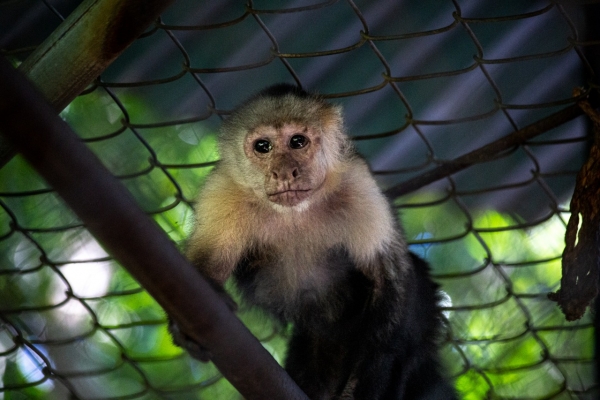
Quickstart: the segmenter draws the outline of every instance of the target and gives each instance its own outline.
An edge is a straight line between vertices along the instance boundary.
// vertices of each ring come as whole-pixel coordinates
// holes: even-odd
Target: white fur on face
[[[302,213],[306,211],[310,208],[311,203],[311,199],[309,198],[292,207],[288,206],[284,206],[276,203],[271,202],[271,207],[272,205],[273,209],[280,213]]]
[[[221,281],[227,279],[245,252],[256,247],[273,249],[271,256],[276,260],[283,281],[298,282],[297,276],[318,276],[316,260],[333,247],[342,246],[365,273],[375,276],[384,271],[376,271],[377,257],[393,246],[407,247],[396,229],[395,218],[364,161],[357,157],[343,127],[341,109],[316,98],[301,98],[290,95],[274,98],[257,98],[237,109],[223,125],[219,140],[221,160],[209,177],[198,199],[196,210],[197,225],[190,241],[188,257],[206,255],[205,274]],[[269,199],[270,190],[278,185],[268,186],[271,163],[291,163],[300,167],[310,178],[300,184],[311,190],[311,195],[292,205],[279,204]],[[298,132],[308,135],[312,147],[306,155],[282,147],[288,145],[290,136]],[[267,138],[280,147],[271,161],[268,156],[254,154],[253,143],[260,138]]]

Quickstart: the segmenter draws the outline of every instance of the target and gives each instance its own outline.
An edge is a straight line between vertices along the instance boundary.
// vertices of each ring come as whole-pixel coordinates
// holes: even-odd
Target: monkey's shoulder
[[[350,252],[359,258],[371,259],[377,254],[386,253],[389,246],[398,241],[403,243],[396,218],[388,199],[385,197],[371,173],[366,163],[362,158],[354,157],[344,171],[335,196],[331,196],[328,200],[330,204],[329,208],[336,219],[333,223],[338,225],[343,232],[344,244]]]

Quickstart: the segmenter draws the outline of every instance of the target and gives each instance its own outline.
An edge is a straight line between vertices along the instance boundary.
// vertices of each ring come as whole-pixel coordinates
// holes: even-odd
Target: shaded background
[[[598,5],[541,1],[315,1],[214,2],[210,4],[179,0],[61,114],[174,241],[182,245],[190,229],[192,200],[215,159],[215,135],[222,119],[243,99],[273,82],[296,82],[344,106],[347,128],[384,189],[390,189],[462,155],[546,117],[571,104],[573,87],[596,88],[599,36],[595,29]],[[402,219],[411,248],[429,260],[445,294],[444,305],[449,327],[442,354],[463,398],[597,398],[592,368],[592,328],[589,316],[569,324],[545,294],[559,289],[563,235],[576,173],[584,161],[590,138],[586,117],[579,117],[520,145],[455,174],[393,200]],[[0,399],[28,398],[83,399],[112,398],[155,399],[233,398],[235,393],[211,364],[198,364],[170,343],[162,310],[130,276],[106,254],[51,189],[17,155],[0,170]],[[0,0],[0,50],[17,67],[80,2],[76,1]],[[254,310],[242,310],[241,316],[279,361],[285,356],[286,328],[273,325]]]

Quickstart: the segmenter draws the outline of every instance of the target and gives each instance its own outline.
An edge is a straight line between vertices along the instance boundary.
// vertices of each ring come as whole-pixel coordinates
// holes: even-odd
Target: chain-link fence
[[[412,250],[427,258],[445,294],[444,310],[450,324],[442,351],[447,368],[464,399],[503,398],[596,399],[593,352],[594,332],[591,315],[570,323],[546,294],[559,290],[568,202],[591,139],[585,117],[576,112],[554,115],[576,103],[571,94],[574,86],[593,91],[598,81],[594,73],[600,41],[593,33],[597,6],[543,1],[417,1],[394,2],[343,1],[313,2],[218,2],[200,5],[193,1],[178,1],[60,114],[173,240],[182,245],[189,231],[194,197],[215,160],[215,134],[221,121],[234,106],[254,91],[279,81],[297,82],[343,105],[349,132],[398,208]],[[65,399],[155,399],[234,398],[235,392],[212,364],[199,364],[170,343],[164,312],[137,282],[96,243],[84,226],[20,156],[14,156],[0,170],[0,399],[36,398]],[[69,14],[78,1],[0,1],[0,49],[17,67]],[[242,310],[240,316],[280,362],[285,354],[286,330],[252,310]]]

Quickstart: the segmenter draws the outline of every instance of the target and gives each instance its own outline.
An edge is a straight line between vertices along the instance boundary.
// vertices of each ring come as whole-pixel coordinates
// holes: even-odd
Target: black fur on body
[[[188,244],[187,256],[219,290],[229,277],[233,278],[245,301],[266,311],[284,323],[294,323],[285,364],[286,370],[311,399],[352,399],[359,400],[396,399],[456,399],[454,391],[441,375],[438,359],[438,339],[442,323],[437,286],[430,280],[427,263],[408,251],[391,208],[372,177],[365,162],[356,153],[343,131],[340,109],[291,85],[278,85],[261,92],[238,108],[224,125],[220,139],[221,160],[209,177],[198,199],[195,230]]]

